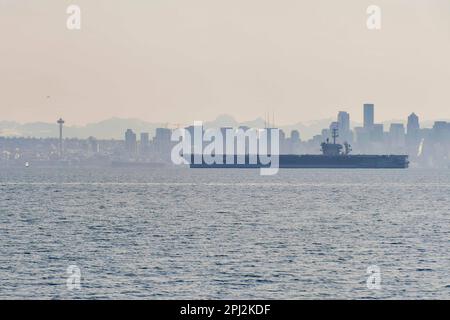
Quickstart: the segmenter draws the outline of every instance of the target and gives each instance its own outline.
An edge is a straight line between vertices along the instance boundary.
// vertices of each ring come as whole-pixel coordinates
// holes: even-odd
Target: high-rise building
[[[171,149],[173,145],[171,139],[172,134],[172,130],[167,128],[157,128],[153,139],[153,143],[154,149],[157,153],[161,160],[165,161],[169,161],[170,157]],[[192,131],[191,141],[193,141],[194,137],[194,132],[192,128],[191,132]],[[185,150],[182,151],[187,153],[190,153]]]
[[[407,133],[410,134],[414,134],[418,131],[420,130],[419,117],[414,113],[413,113],[408,117],[407,128]]]
[[[448,142],[450,139],[450,123],[443,121],[436,121],[433,126],[433,138],[435,142]]]
[[[171,133],[172,133],[171,129],[165,128],[158,128],[156,129],[155,138],[156,140],[165,141],[170,141],[171,137]]]
[[[301,140],[299,131],[297,130],[293,130],[291,131],[290,140],[289,138],[290,143],[289,150],[291,154],[296,154],[300,153]]]
[[[340,133],[340,134],[344,134],[344,135],[350,131],[350,114],[344,111],[340,111],[338,114],[338,129]]]
[[[133,156],[136,154],[137,148],[136,134],[130,129],[127,129],[126,133],[125,131],[125,146],[127,151],[129,155]]]
[[[149,148],[149,133],[146,132],[142,132],[140,135],[140,140],[139,151],[142,155],[143,154],[147,152],[148,152]]]
[[[165,128],[157,128],[156,131],[153,141],[156,151],[160,153],[165,155],[169,154],[169,152],[171,145],[171,136],[172,132],[171,129]]]
[[[364,104],[364,128],[367,130],[371,130],[374,124],[374,104]]]
[[[406,142],[409,149],[414,150],[416,149],[420,142],[421,137],[420,136],[420,127],[419,120],[418,116],[414,113],[413,112],[410,116],[409,114],[407,125],[407,129]]]
[[[350,129],[350,114],[344,111],[340,111],[338,114],[338,124],[339,140],[342,142],[347,142],[352,143],[353,141],[353,135]]]
[[[145,145],[149,143],[149,133],[147,132],[142,132],[140,135],[140,143]]]
[[[291,133],[291,140],[294,142],[301,141],[300,136],[300,134],[298,130],[292,130]]]

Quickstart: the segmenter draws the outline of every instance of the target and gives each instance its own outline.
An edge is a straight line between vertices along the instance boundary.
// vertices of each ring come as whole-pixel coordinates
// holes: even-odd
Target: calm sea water
[[[46,169],[30,167],[0,170],[0,298],[87,299],[119,298],[132,299],[268,299],[405,298],[450,299],[450,170],[285,170],[273,177],[261,177],[258,170],[228,170],[73,168]],[[67,286],[67,267],[76,265],[81,270],[81,288],[69,290]],[[369,289],[366,284],[369,266],[380,267],[381,289]]]

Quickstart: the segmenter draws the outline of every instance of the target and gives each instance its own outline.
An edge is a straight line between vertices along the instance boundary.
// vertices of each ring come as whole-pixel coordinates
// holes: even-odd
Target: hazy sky
[[[102,120],[113,116],[184,124],[197,120],[210,120],[223,113],[231,114],[239,120],[249,120],[273,111],[279,125],[333,116],[340,110],[348,110],[355,121],[362,121],[362,103],[373,101],[376,105],[376,121],[404,118],[413,110],[424,119],[450,118],[450,0],[309,0],[72,0],[0,0],[0,120],[33,121],[53,121],[61,115],[69,124],[81,124]],[[66,27],[66,9],[69,4],[78,4],[82,11],[82,30],[70,32]],[[382,30],[368,31],[366,9],[371,3],[382,8]]]

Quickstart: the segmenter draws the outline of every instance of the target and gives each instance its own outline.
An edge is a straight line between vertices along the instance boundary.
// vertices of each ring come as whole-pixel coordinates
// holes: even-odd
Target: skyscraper
[[[338,129],[340,134],[345,134],[349,132],[350,130],[350,114],[344,111],[340,111],[338,114]]]
[[[127,129],[126,133],[125,134],[125,146],[128,153],[133,156],[135,155],[137,150],[136,149],[137,146],[136,135],[131,129]]]
[[[433,129],[433,138],[435,142],[446,142],[450,140],[450,123],[449,123],[445,121],[436,121],[433,126],[432,131]]]
[[[293,154],[298,154],[300,151],[301,140],[299,131],[297,130],[293,130],[291,131],[290,140],[290,153]]]
[[[408,118],[407,126],[407,130],[406,141],[408,148],[412,150],[416,149],[420,142],[420,127],[419,120],[418,116],[414,113],[412,113]]]
[[[368,130],[372,129],[372,128],[374,124],[374,104],[364,104],[364,128]]]
[[[299,141],[300,141],[300,134],[298,130],[292,130],[291,133],[291,140],[296,142]]]
[[[140,135],[140,140],[141,144],[146,145],[149,143],[149,133],[147,132],[142,132]]]
[[[153,145],[156,151],[162,159],[166,161],[170,159],[171,141],[172,130],[167,128],[157,128],[153,140]],[[193,137],[193,132],[191,137],[192,139]]]
[[[146,153],[149,149],[149,133],[147,132],[142,132],[140,135],[140,143],[139,152],[142,154]]]
[[[350,129],[350,114],[344,111],[340,111],[338,114],[338,124],[339,140],[342,142],[347,142],[352,143],[353,137],[352,133]]]
[[[410,134],[414,133],[420,129],[419,119],[417,115],[414,113],[413,113],[408,117],[407,128],[407,133]]]

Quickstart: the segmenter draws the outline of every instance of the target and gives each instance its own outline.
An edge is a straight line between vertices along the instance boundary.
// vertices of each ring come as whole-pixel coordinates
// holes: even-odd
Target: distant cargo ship
[[[333,143],[330,143],[329,140],[321,144],[321,148],[322,154],[312,155],[279,155],[279,167],[282,168],[396,168],[403,169],[409,167],[408,155],[350,155],[351,147],[347,142],[343,145],[336,143],[337,133],[336,128],[333,132]],[[210,164],[204,163],[196,164],[192,161],[190,165],[191,168],[258,168],[269,167],[269,165],[265,165],[260,162],[259,157],[255,164],[250,164],[250,157],[246,155],[244,164],[237,164],[238,157],[234,155],[234,161],[230,164],[226,164],[226,157],[224,155],[223,164]]]

